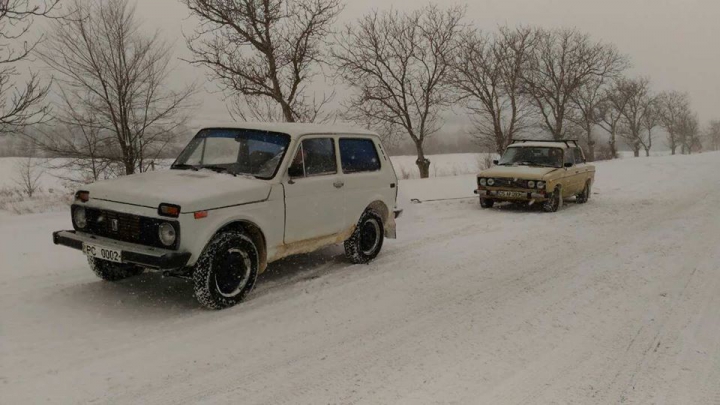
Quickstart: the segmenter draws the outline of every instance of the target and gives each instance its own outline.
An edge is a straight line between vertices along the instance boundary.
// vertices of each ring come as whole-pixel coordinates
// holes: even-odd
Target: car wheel
[[[560,188],[556,188],[555,190],[549,199],[543,203],[543,210],[546,212],[556,212],[559,210],[563,203],[562,193]]]
[[[591,191],[591,186],[589,182],[587,182],[582,192],[576,198],[576,202],[579,204],[583,204],[587,202],[589,200]]]
[[[486,208],[484,209],[492,208],[494,205],[494,200],[490,199],[482,199],[481,198],[480,203],[481,208]]]
[[[135,265],[129,264],[116,263],[91,257],[88,257],[88,262],[93,272],[100,278],[106,281],[112,281],[110,282],[118,281],[139,275],[144,272],[144,268]]]
[[[243,232],[234,230],[218,233],[208,244],[196,263],[193,273],[195,295],[200,304],[209,309],[222,309],[230,307],[242,302],[247,295],[253,288],[257,280],[259,257],[258,251],[252,239]]]
[[[384,228],[382,219],[378,214],[368,209],[361,217],[356,228],[351,236],[344,244],[346,256],[352,263],[359,264],[368,263],[377,257],[382,247],[384,240]]]

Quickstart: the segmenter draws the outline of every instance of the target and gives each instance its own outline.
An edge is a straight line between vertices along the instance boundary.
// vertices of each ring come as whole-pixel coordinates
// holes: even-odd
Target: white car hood
[[[163,170],[121,177],[116,179],[94,183],[85,188],[90,194],[91,199],[99,199],[142,206],[152,208],[156,208],[162,203],[179,205],[183,213],[252,203],[266,200],[270,194],[271,186],[268,182],[245,176],[234,176],[223,173],[217,173],[207,170],[196,171],[184,170]]]

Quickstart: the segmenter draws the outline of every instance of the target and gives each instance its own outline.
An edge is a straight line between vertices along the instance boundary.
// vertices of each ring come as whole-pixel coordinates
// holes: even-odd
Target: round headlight
[[[165,222],[166,223],[161,223],[158,229],[158,235],[160,240],[163,245],[167,246],[171,246],[175,243],[176,239],[176,232],[174,227],[170,224]]]
[[[483,178],[479,180],[479,182],[481,186],[487,186],[487,179]]]
[[[487,185],[492,186],[495,184],[495,180],[491,178],[489,179],[487,179]]]
[[[528,181],[527,185],[529,189],[530,188],[535,188],[536,184],[536,182],[534,181]]]
[[[72,214],[72,219],[75,226],[79,229],[83,229],[87,226],[87,222],[86,211],[84,207],[76,207]]]
[[[544,189],[546,184],[544,181],[538,181],[536,184],[537,188],[540,189]]]

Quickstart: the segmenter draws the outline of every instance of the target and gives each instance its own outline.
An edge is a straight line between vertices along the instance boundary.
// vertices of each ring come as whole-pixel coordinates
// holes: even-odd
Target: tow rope
[[[412,199],[410,200],[412,203],[419,204],[426,202],[430,202],[447,201],[476,198],[478,197],[474,196],[472,197],[459,197],[455,198],[435,199],[424,200],[416,199]]]

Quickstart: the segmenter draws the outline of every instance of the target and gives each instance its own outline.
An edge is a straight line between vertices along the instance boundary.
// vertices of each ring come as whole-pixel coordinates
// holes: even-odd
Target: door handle
[[[343,187],[344,185],[344,183],[343,182],[338,180],[339,181],[334,182],[334,187],[339,189]]]

